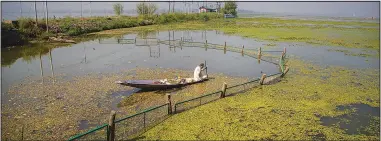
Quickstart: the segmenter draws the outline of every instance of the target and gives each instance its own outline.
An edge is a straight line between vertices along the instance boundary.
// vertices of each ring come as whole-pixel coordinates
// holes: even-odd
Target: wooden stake
[[[226,42],[225,40],[224,49],[224,54],[226,54]]]
[[[266,74],[262,74],[260,81],[260,85],[263,85],[264,79],[266,78]]]
[[[227,85],[226,82],[224,82],[222,87],[221,92],[220,98],[224,98],[225,97]]]
[[[261,59],[261,55],[259,55],[258,58],[258,64],[260,64]]]
[[[109,130],[108,141],[114,141],[115,139],[115,122],[114,124],[116,113],[115,111],[111,111],[110,118],[109,116],[109,121],[108,125],[109,124],[108,128]]]
[[[168,105],[168,114],[172,114],[172,110],[171,99],[171,95],[169,94],[165,94],[167,95]]]
[[[261,56],[261,46],[258,50],[258,56]]]
[[[287,72],[289,71],[289,67],[286,67],[284,71],[281,76],[282,77],[284,77]]]

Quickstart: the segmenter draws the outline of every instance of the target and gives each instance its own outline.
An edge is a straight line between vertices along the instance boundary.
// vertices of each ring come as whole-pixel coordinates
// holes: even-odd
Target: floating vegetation
[[[276,46],[276,44],[274,43],[270,43],[268,44],[264,44],[269,47]]]
[[[154,30],[220,30],[227,34],[236,34],[245,37],[255,38],[265,40],[278,41],[303,42],[322,45],[338,46],[352,48],[366,48],[378,50],[379,48],[379,28],[361,28],[364,26],[373,26],[371,27],[379,26],[378,23],[352,22],[328,21],[297,20],[272,18],[239,18],[237,19],[233,19],[229,22],[223,22],[218,19],[211,20],[207,22],[190,22],[165,25],[161,25],[147,26],[110,31],[100,32],[95,34],[103,34],[107,32],[109,34],[119,34],[134,31],[145,30],[149,29]],[[337,27],[340,26],[358,26],[354,28],[347,28]],[[283,26],[271,25],[271,23],[276,23]],[[286,25],[292,23],[300,24],[298,25]],[[317,26],[317,27],[310,26],[311,23]],[[326,26],[327,23],[333,26]],[[253,21],[257,22],[253,25]],[[337,36],[332,36],[333,33]]]
[[[371,136],[379,136],[380,126],[379,127],[380,116],[379,118],[380,112],[380,108],[378,107],[372,107],[368,105],[364,104],[353,104],[344,106],[343,105],[337,106],[337,110],[342,111],[348,110],[351,111],[347,114],[342,115],[335,117],[321,117],[322,125],[327,126],[337,126],[344,130],[346,133],[351,135],[358,134],[363,134]]]
[[[346,131],[337,126],[325,126],[320,124],[323,117],[337,117],[352,113],[354,110],[337,110],[336,107],[342,105],[347,105],[355,103],[361,103],[375,107],[380,107],[379,97],[379,69],[350,69],[332,66],[328,67],[322,67],[314,65],[294,59],[290,59],[289,64],[291,68],[285,78],[279,83],[269,86],[264,86],[239,95],[222,99],[175,115],[165,121],[161,124],[141,135],[139,139],[149,140],[153,139],[160,140],[181,140],[185,139],[204,140],[243,140],[247,139],[288,140],[379,140],[379,135],[375,132],[370,132],[371,130],[378,131],[379,127],[379,117],[374,117],[364,120],[360,120],[364,132],[352,135],[346,133]],[[326,79],[320,79],[323,75]]]
[[[70,79],[65,78],[64,76],[55,78],[55,83],[52,83],[52,79],[49,77],[44,78],[44,82],[38,79],[28,79],[16,85],[12,86],[8,92],[9,97],[9,101],[2,104],[2,139],[21,140],[22,137],[25,140],[61,140],[66,139],[80,132],[84,132],[88,129],[107,122],[109,114],[111,110],[117,110],[117,118],[130,115],[144,109],[166,103],[165,93],[171,93],[174,101],[182,100],[200,95],[209,91],[219,89],[224,81],[233,84],[245,82],[247,78],[230,77],[220,74],[208,74],[214,78],[207,82],[189,86],[176,90],[143,92],[137,91],[133,88],[113,83],[118,80],[139,79],[158,79],[179,77],[190,77],[193,73],[189,71],[170,69],[157,69],[135,68],[137,69],[126,70],[116,73],[102,74],[104,73],[92,73],[85,76],[76,76]],[[133,95],[115,94],[116,93],[126,93],[126,91]]]
[[[351,52],[348,50],[334,49],[328,49],[328,51],[331,51],[342,52],[346,55],[351,56],[368,57],[375,57],[379,56],[379,54],[375,54],[361,53],[355,53]]]

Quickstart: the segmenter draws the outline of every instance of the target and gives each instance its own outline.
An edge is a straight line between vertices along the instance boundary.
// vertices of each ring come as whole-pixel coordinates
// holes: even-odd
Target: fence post
[[[183,41],[183,37],[181,37],[180,46],[180,47],[182,51]]]
[[[242,48],[241,53],[243,57],[244,55],[244,45],[242,45]]]
[[[205,51],[207,51],[208,46],[206,42],[205,47]]]
[[[281,77],[284,77],[287,72],[289,71],[289,67],[286,67],[284,71],[284,73],[283,71]]]
[[[172,108],[171,99],[171,95],[169,94],[165,94],[167,95],[168,103],[168,114],[172,114]],[[176,112],[176,111],[175,110],[175,112]]]
[[[279,65],[281,69],[282,74],[284,71],[284,61],[283,54],[282,54],[279,61]]]
[[[136,45],[136,36],[134,41],[135,43]]]
[[[225,40],[224,49],[224,54],[226,54],[226,42]]]
[[[115,125],[114,121],[115,119],[116,113],[115,111],[111,111],[111,113],[109,119],[108,132],[109,130],[108,135],[108,141],[114,141],[115,139]]]
[[[260,82],[260,85],[263,85],[264,79],[266,78],[266,74],[262,74],[261,78],[259,82]]]
[[[208,45],[206,44],[208,44],[206,39],[205,41],[205,47],[206,49]]]
[[[256,55],[261,56],[261,46],[258,50],[258,54]]]
[[[220,98],[224,98],[225,96],[227,85],[224,81],[221,91],[221,93]]]
[[[257,59],[258,60],[258,64],[260,64],[261,58],[260,54]]]

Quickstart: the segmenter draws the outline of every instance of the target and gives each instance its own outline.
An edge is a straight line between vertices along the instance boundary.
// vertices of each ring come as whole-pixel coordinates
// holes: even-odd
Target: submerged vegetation
[[[322,117],[329,117],[334,119],[352,114],[353,110],[337,110],[341,105],[364,104],[376,109],[380,107],[379,82],[379,70],[371,69],[350,69],[336,66],[328,67],[318,66],[292,58],[289,62],[290,70],[285,78],[281,82],[274,85],[263,86],[233,97],[229,97],[177,114],[137,138],[153,140],[185,139],[204,140],[262,139],[269,140],[379,140],[379,117],[372,115],[370,124],[360,128],[358,134],[347,134],[346,130],[337,125],[331,126],[322,125]],[[139,32],[138,36],[146,37],[150,31],[171,30],[219,30],[225,33],[263,40],[272,42],[262,45],[268,47],[277,46],[279,41],[294,42],[304,42],[308,44],[379,50],[379,23],[332,21],[324,21],[266,18],[248,18],[222,19],[222,15],[211,13],[191,14],[173,13],[157,15],[147,14],[153,11],[141,11],[146,14],[135,17],[124,16],[79,18],[68,17],[57,19],[49,19],[49,33],[45,33],[46,27],[44,20],[39,20],[37,26],[33,19],[20,19],[14,24],[2,23],[2,42],[11,39],[19,39],[17,43],[32,39],[47,39],[51,36],[76,36],[79,41],[101,36],[117,36],[133,32]],[[78,77],[72,80],[65,80],[64,76],[56,76],[56,83],[49,83],[53,78],[45,78],[45,83],[40,85],[40,80],[32,80],[23,82],[10,88],[9,92],[10,96],[8,104],[2,105],[2,139],[10,139],[51,140],[64,139],[86,130],[78,127],[80,121],[87,120],[89,125],[93,126],[106,123],[109,112],[112,108],[119,108],[118,116],[130,115],[148,107],[165,103],[164,93],[149,92],[136,94],[126,97],[115,104],[113,94],[115,92],[131,90],[133,88],[111,85],[114,81],[127,79],[138,78],[142,79],[182,77],[191,76],[192,72],[176,70],[163,70],[135,69],[115,74],[93,74]],[[26,46],[2,51],[2,66],[9,66],[20,57],[27,61],[40,54],[47,54],[52,48],[65,46],[70,44],[52,43],[46,44],[36,43]],[[224,76],[220,74],[212,74],[217,78],[210,82],[194,85],[188,88],[173,92],[178,94],[172,97],[174,102],[191,98],[206,93],[220,89],[221,83],[230,80],[231,84],[243,82],[247,78],[236,78]],[[369,54],[353,54],[348,51],[333,49],[328,51],[339,51],[347,55],[369,57]]]
[[[367,134],[356,134],[354,135],[346,134],[345,129],[335,126],[326,126],[322,125],[320,120],[322,116],[335,117],[352,112],[335,110],[337,106],[355,103],[361,103],[376,107],[380,107],[379,98],[379,74],[378,70],[369,69],[365,70],[351,70],[346,68],[336,67],[324,68],[297,60],[289,60],[291,68],[284,80],[274,85],[265,86],[261,86],[250,91],[237,96],[229,97],[175,115],[138,137],[138,139],[151,140],[155,139],[164,140],[234,140],[239,139],[294,140],[379,140],[379,125],[374,125],[375,120],[369,121],[360,121],[371,124],[358,130],[365,130]],[[369,132],[369,130],[375,130],[375,132]],[[376,116],[372,118],[380,119]]]
[[[124,80],[133,78],[146,79],[158,79],[180,77],[191,77],[193,72],[173,69],[158,69],[136,68],[129,70],[122,70],[118,73],[101,74],[97,73],[92,73],[85,76],[78,76],[68,79],[68,75],[60,74],[53,77],[45,77],[43,82],[39,79],[28,78],[19,84],[14,85],[9,89],[6,104],[3,101],[2,110],[2,140],[21,140],[23,136],[23,140],[63,140],[101,124],[107,123],[109,113],[112,109],[117,111],[117,119],[127,116],[153,106],[164,104],[167,102],[164,92],[140,92],[132,95],[118,96],[113,95],[116,93],[121,93],[132,90],[134,88],[115,84],[113,83],[118,80]],[[217,73],[210,73],[210,76],[215,78],[207,83],[197,84],[175,90],[170,93],[177,93],[173,97],[173,101],[180,101],[198,96],[198,95],[219,89],[222,83],[228,80],[233,84],[238,84],[247,81],[247,78],[232,77]],[[82,120],[88,121],[88,127],[79,127]]]

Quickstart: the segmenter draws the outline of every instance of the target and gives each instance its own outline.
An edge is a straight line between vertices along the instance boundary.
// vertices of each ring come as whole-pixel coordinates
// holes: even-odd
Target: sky
[[[380,2],[237,2],[238,9],[243,10],[249,10],[257,12],[267,12],[283,14],[306,15],[314,15],[339,17],[348,17],[352,16],[361,17],[379,17]],[[20,11],[22,9],[23,16],[28,15],[34,15],[34,2],[21,2],[22,8],[20,6],[20,2],[6,2],[2,1],[1,12],[2,10],[2,18],[4,19],[21,16]],[[48,2],[48,7],[49,13],[60,12],[61,15],[76,15],[71,13],[80,13],[81,9],[81,2]],[[93,13],[106,13],[103,11],[108,11],[112,15],[112,5],[117,2],[82,2],[83,15],[85,16],[90,14],[90,7],[92,12]],[[118,2],[123,4],[125,13],[134,13],[137,2]],[[44,2],[37,2],[37,9],[39,17],[44,15]],[[168,2],[153,2],[162,10],[168,10]],[[175,2],[175,9],[179,10],[183,10],[185,4],[181,1]],[[199,6],[203,5],[203,2],[193,2],[192,7],[195,12]],[[207,5],[215,5],[215,2],[208,2]],[[191,3],[188,2],[190,8]]]

